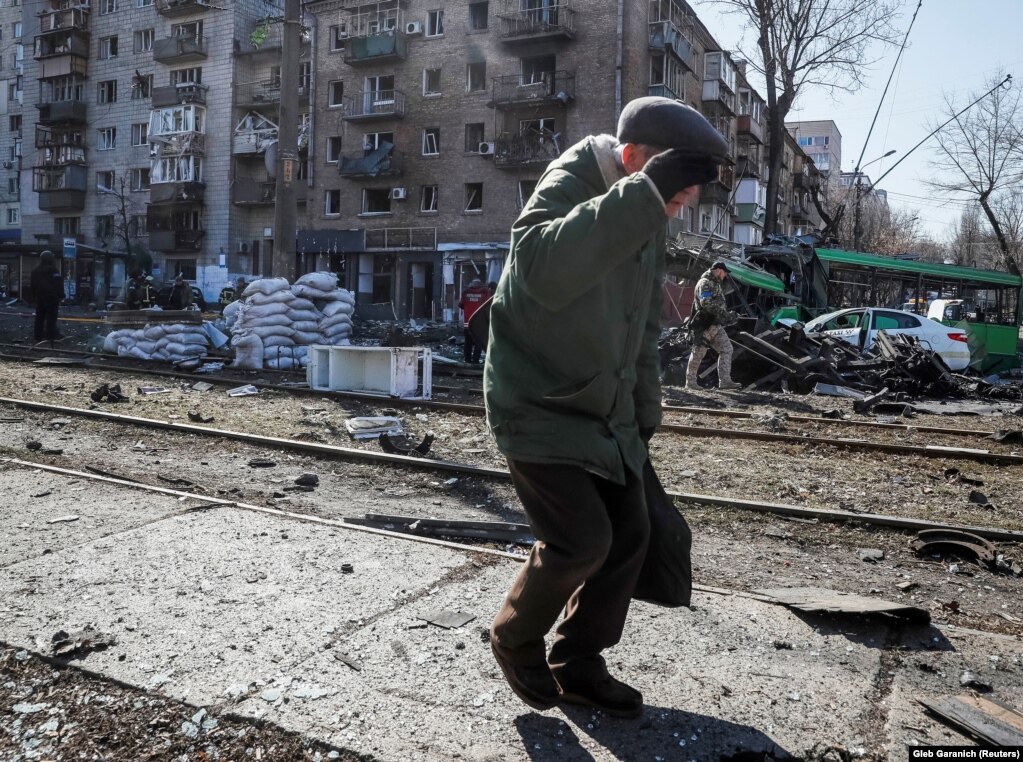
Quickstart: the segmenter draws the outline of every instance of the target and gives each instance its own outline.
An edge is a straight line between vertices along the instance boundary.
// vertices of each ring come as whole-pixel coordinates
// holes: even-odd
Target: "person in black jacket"
[[[36,306],[34,336],[36,343],[47,340],[52,342],[62,338],[57,332],[57,322],[59,305],[64,296],[64,287],[62,275],[55,263],[53,252],[46,250],[40,254],[40,264],[32,271],[30,283]]]

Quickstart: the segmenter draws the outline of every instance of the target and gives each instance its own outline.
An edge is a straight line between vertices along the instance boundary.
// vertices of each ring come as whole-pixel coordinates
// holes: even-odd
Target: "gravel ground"
[[[268,723],[259,723],[225,714],[218,716],[159,695],[89,675],[60,662],[45,662],[26,652],[0,646],[0,708],[0,755],[3,759],[66,760],[170,760],[183,762],[195,760],[263,760],[267,762],[326,762],[330,760],[353,762],[370,758],[301,737]]]

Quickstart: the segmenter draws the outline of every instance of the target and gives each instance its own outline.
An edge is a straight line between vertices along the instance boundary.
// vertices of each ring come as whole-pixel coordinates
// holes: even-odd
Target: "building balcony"
[[[160,63],[174,64],[208,59],[207,40],[206,36],[198,37],[173,36],[155,41],[153,47],[153,60]]]
[[[526,9],[516,8],[519,2],[505,4],[513,9],[497,14],[502,22],[501,41],[507,44],[527,43],[552,40],[571,40],[575,38],[574,11],[568,2],[545,4],[541,7]]]
[[[649,32],[648,47],[652,50],[673,55],[690,72],[696,73],[696,51],[692,42],[670,21],[657,21],[649,24]]]
[[[64,29],[53,32],[37,35],[34,40],[33,57],[38,60],[60,56],[73,56],[81,58],[88,58],[90,46],[90,34],[83,29]]]
[[[735,116],[735,95],[719,80],[705,80],[702,84],[702,100],[705,105],[724,111],[732,116]]]
[[[398,152],[394,152],[392,144],[386,143],[379,148],[368,153],[363,152],[343,154],[338,159],[339,174],[343,177],[352,178],[394,177],[403,175],[404,154]]]
[[[39,114],[38,123],[43,124],[53,124],[66,123],[85,124],[87,111],[86,102],[79,100],[67,100],[44,103],[38,103]]]
[[[712,182],[701,185],[700,198],[700,204],[710,204],[720,206],[728,206],[731,196],[730,188],[718,182]]]
[[[342,103],[342,118],[348,121],[371,121],[375,120],[402,119],[406,113],[406,97],[403,92],[396,90],[383,90],[358,93],[357,95],[345,97]]]
[[[150,230],[148,234],[148,242],[150,250],[164,252],[192,252],[201,250],[203,239],[206,231],[196,230]]]
[[[154,87],[151,96],[151,104],[153,108],[160,108],[186,104],[205,104],[208,85],[189,82],[185,82],[175,85]]]
[[[812,175],[807,175],[800,173],[794,173],[792,180],[794,189],[804,189],[808,191],[813,189],[819,186],[819,178]]]
[[[200,0],[156,0],[155,5],[157,13],[168,18],[174,18],[205,13],[210,7],[207,3]]]
[[[649,84],[647,95],[649,96],[664,97],[674,100],[684,100],[681,96],[668,86],[663,84]]]
[[[238,206],[262,206],[273,205],[276,201],[276,180],[262,180],[250,178],[237,178],[232,187],[231,199],[232,203]],[[306,203],[308,186],[303,182],[292,184],[293,192],[297,203]]]
[[[759,121],[753,119],[751,115],[747,114],[745,115],[740,115],[737,120],[737,132],[742,135],[746,135],[760,144],[764,144],[764,136],[763,127]]]
[[[39,59],[37,77],[41,82],[57,78],[73,77],[77,80],[87,77],[88,63],[88,58],[67,53],[63,53]]]
[[[492,81],[492,96],[488,106],[500,110],[507,110],[527,107],[546,106],[567,106],[574,100],[575,86],[575,71],[554,71],[538,73],[528,80],[522,75],[511,75],[495,77]]]
[[[281,100],[281,81],[272,79],[258,82],[239,84],[235,86],[234,99],[234,106],[241,108],[252,109],[279,108]],[[301,85],[298,89],[299,106],[309,104],[309,88]]]
[[[762,205],[755,203],[737,203],[735,211],[735,220],[736,224],[751,224],[758,227],[763,228],[766,217],[766,209]]]
[[[86,192],[88,185],[88,168],[82,165],[66,165],[64,166],[38,166],[33,169],[33,191],[38,194],[38,206],[41,211],[80,211],[84,209]]]
[[[760,178],[763,174],[761,167],[759,162],[747,156],[739,155],[735,171],[737,177],[743,177]]]
[[[81,128],[58,128],[37,124],[35,128],[35,147],[41,149],[50,149],[58,152],[63,150],[82,151],[84,156],[85,142],[85,134]]]
[[[396,29],[391,29],[375,34],[349,38],[345,46],[344,57],[344,62],[350,66],[369,65],[406,60],[407,54],[407,39],[404,33]]]
[[[199,182],[166,182],[164,183],[151,183],[150,188],[150,205],[183,204],[202,204],[204,201],[205,183]]]
[[[563,148],[567,146],[567,140],[563,131],[552,135],[541,135],[533,134],[499,137],[494,142],[494,165],[500,168],[515,168],[533,165],[545,165],[560,155]]]
[[[38,11],[40,34],[74,29],[84,31],[88,29],[89,13],[86,6],[80,6],[69,8]]]

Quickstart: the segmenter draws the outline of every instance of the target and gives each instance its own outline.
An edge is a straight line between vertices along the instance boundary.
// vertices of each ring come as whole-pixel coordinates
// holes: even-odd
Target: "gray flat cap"
[[[649,96],[630,101],[624,108],[618,121],[617,138],[621,143],[635,143],[682,150],[693,155],[724,158],[728,152],[728,145],[721,133],[698,111],[680,102],[665,97]]]

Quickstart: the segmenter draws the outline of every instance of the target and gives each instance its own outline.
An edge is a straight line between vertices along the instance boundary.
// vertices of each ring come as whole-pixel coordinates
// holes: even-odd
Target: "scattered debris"
[[[190,385],[189,388],[192,390],[200,392],[205,392],[210,390],[214,388],[214,385],[211,383],[203,381],[199,381]]]
[[[164,387],[142,386],[137,388],[138,394],[146,396],[151,395],[162,394],[171,392],[174,390]]]
[[[37,451],[41,450],[42,446],[40,442],[33,440],[29,440],[26,444],[26,448],[31,451]]]
[[[984,482],[980,477],[971,476],[961,473],[958,468],[947,468],[944,472],[944,476],[946,480],[953,481],[972,486],[983,486]]]
[[[342,563],[340,569],[343,574],[349,574],[354,573],[354,565],[350,563]]]
[[[531,545],[535,540],[530,525],[504,522],[449,520],[370,514],[360,517],[345,517],[346,523],[374,526],[394,531],[439,537],[460,538],[470,538]]]
[[[113,472],[106,471],[90,466],[83,466],[84,470],[94,474],[108,478],[129,482],[138,483],[137,481]]]
[[[206,416],[199,412],[195,411],[191,411],[187,414],[190,421],[198,423],[209,423],[215,420],[214,416]]]
[[[917,699],[923,706],[957,728],[964,730],[973,737],[997,746],[1023,746],[1023,714],[1013,707],[991,698],[987,698],[966,694],[953,697],[945,697],[934,699]]]
[[[315,487],[319,485],[319,477],[313,473],[303,473],[293,481],[295,484],[300,486]]]
[[[114,403],[121,403],[128,402],[129,398],[123,394],[119,384],[109,385],[111,384],[102,384],[93,391],[90,396],[93,401],[98,403],[104,401],[108,401]]]
[[[857,551],[858,558],[862,561],[872,563],[877,563],[885,558],[885,553],[882,549],[866,548],[858,548]]]
[[[269,459],[261,458],[255,458],[248,461],[248,465],[253,468],[269,468],[277,466],[277,462]]]
[[[297,698],[309,699],[313,700],[318,699],[331,694],[331,689],[322,687],[315,685],[301,685],[294,690],[293,695]]]
[[[388,433],[381,433],[378,438],[382,450],[387,453],[393,454],[426,456],[430,449],[435,438],[434,432],[430,431],[425,435],[423,440],[418,444],[407,437],[397,437]]]
[[[989,541],[979,536],[963,531],[948,529],[932,529],[930,530],[921,530],[910,543],[910,547],[917,553],[921,555],[938,555],[946,553],[952,553],[962,558],[967,558],[986,565],[991,566],[996,562],[996,551],[994,545]]]
[[[446,629],[453,629],[461,627],[476,619],[476,615],[459,611],[438,610],[434,611],[430,611],[416,617],[416,618]]]
[[[1019,430],[998,430],[988,437],[988,438],[998,442],[1023,442],[1023,431]]]
[[[53,490],[46,490],[41,492],[30,495],[34,498],[39,498],[51,495]]]
[[[361,662],[342,652],[334,651],[333,654],[335,659],[343,663],[355,671],[361,671],[363,667]]]
[[[377,438],[382,434],[390,434],[399,435],[403,433],[401,422],[397,417],[383,416],[373,417],[354,417],[346,420],[345,426],[350,435],[355,439]]]
[[[983,508],[991,510],[997,510],[996,506],[990,502],[985,494],[977,490],[971,490],[968,497],[968,501],[972,504],[975,504]]]
[[[80,516],[78,515],[67,515],[58,517],[48,520],[47,524],[65,523],[69,523],[74,522],[79,520]]]
[[[281,699],[282,695],[283,695],[281,690],[276,688],[268,688],[261,693],[261,698],[268,703],[273,703]]]
[[[238,397],[255,395],[259,393],[259,391],[255,386],[250,384],[237,387],[227,390],[226,394],[231,397]]]
[[[916,582],[910,581],[907,581],[896,584],[898,589],[903,592],[908,592],[917,588],[920,585]]]
[[[965,670],[960,677],[960,684],[961,686],[970,688],[983,693],[988,693],[992,691],[992,686],[982,681],[970,670]]]
[[[802,611],[811,613],[844,614],[883,614],[905,621],[924,624],[930,622],[930,613],[922,608],[821,588],[804,587],[794,588],[761,589],[754,592],[773,599],[780,604]]]
[[[87,626],[70,635],[65,631],[61,630],[54,634],[51,639],[52,653],[56,656],[68,658],[75,658],[83,656],[94,650],[103,650],[115,643],[113,636],[99,631],[91,626]]]

